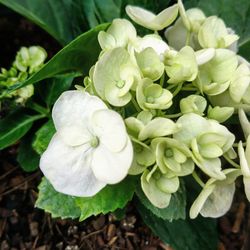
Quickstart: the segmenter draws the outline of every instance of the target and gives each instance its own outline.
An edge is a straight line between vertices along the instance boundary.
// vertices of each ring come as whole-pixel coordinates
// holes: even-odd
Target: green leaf
[[[33,149],[40,155],[46,150],[50,141],[52,137],[56,131],[53,122],[53,120],[51,119],[40,128],[35,134],[35,138],[32,144]]]
[[[42,98],[46,103],[48,107],[51,107],[55,102],[61,94],[63,92],[67,90],[71,87],[74,77],[79,76],[75,74],[64,74],[64,75],[51,78],[41,82],[39,82],[38,86],[38,90]]]
[[[48,62],[37,72],[24,82],[14,85],[13,90],[23,87],[27,85],[35,83],[44,79],[52,77],[68,72],[79,72],[85,75],[87,75],[90,68],[97,61],[100,51],[100,47],[98,43],[97,36],[100,30],[105,30],[109,24],[103,24],[81,35],[74,40],[57,53],[52,59]]]
[[[249,61],[250,61],[250,38],[249,41],[241,45],[240,49],[239,50],[239,54],[243,56],[243,57]]]
[[[148,209],[156,216],[165,220],[169,220],[170,221],[180,219],[185,219],[186,217],[186,193],[185,186],[183,182],[182,181],[179,190],[171,196],[171,198],[170,203],[168,207],[163,209],[160,209],[151,204],[151,202],[147,199],[139,184],[136,190],[136,194],[143,205],[144,206]]]
[[[119,208],[123,208],[133,197],[135,189],[137,178],[130,176],[129,175],[126,179],[119,183],[114,185],[108,185],[93,197],[85,197],[81,198],[77,197],[76,200],[76,204],[80,207],[81,211],[80,222],[87,218],[93,215],[97,215],[101,213],[105,214],[109,212],[112,212]]]
[[[203,10],[207,16],[216,15],[222,18],[225,22],[227,26],[233,28],[240,37],[240,45],[244,44],[250,40],[250,0],[237,0],[239,1],[231,0],[212,0],[208,1],[200,0],[184,0],[185,8],[197,7]]]
[[[0,150],[5,148],[15,143],[16,142],[26,134],[32,126],[33,122],[44,117],[44,115],[35,115],[33,116],[26,114],[24,109],[19,109],[4,118],[0,121]]]
[[[22,15],[29,19],[38,25],[45,30],[56,39],[63,45],[67,44],[69,42],[79,35],[84,31],[88,29],[88,25],[86,23],[86,19],[83,14],[82,3],[85,1],[75,0],[10,0],[0,0],[0,4],[1,3]]]
[[[164,242],[172,247],[176,250],[213,250],[217,249],[218,239],[218,235],[217,231],[216,220],[212,219],[208,219],[200,217],[194,220],[189,219],[183,220],[176,220],[172,222],[167,221],[157,217],[152,213],[138,201],[136,205],[141,216],[145,223],[150,227],[154,234],[158,236]]]
[[[24,171],[29,172],[33,171],[37,169],[39,165],[40,156],[36,153],[32,147],[32,141],[33,137],[30,135],[28,135],[23,138],[19,147],[17,159],[18,162]]]
[[[75,202],[75,198],[71,196],[65,195],[56,191],[46,178],[43,178],[42,181],[38,187],[39,191],[38,198],[36,202],[35,206],[46,211],[50,213],[53,218],[60,217],[63,219],[67,218],[71,218],[74,219],[79,217],[80,215],[80,209],[76,206]]]

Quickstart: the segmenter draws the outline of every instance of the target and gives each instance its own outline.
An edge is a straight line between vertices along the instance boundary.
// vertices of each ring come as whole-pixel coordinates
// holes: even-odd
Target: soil
[[[113,214],[99,216],[90,218],[81,223],[76,220],[70,220],[52,219],[50,215],[34,207],[35,201],[37,197],[37,186],[41,179],[41,172],[38,170],[32,173],[24,173],[17,164],[15,159],[18,148],[18,144],[6,150],[0,152],[0,250],[16,250],[21,249],[52,250],[105,249],[131,249],[153,250],[160,249],[171,250],[172,248],[164,244],[161,240],[154,236],[148,227],[143,223],[132,204],[128,206],[125,218],[121,220],[117,220]],[[1,67],[8,67],[13,60],[16,52],[21,46],[38,45],[42,46],[47,50],[50,57],[61,48],[58,43],[45,32],[35,25],[6,8],[0,7],[0,30],[1,36],[0,43]],[[234,204],[229,212],[219,220],[218,226],[220,237],[220,241],[218,247],[219,250],[250,250],[250,228],[249,203],[239,195],[235,200]]]

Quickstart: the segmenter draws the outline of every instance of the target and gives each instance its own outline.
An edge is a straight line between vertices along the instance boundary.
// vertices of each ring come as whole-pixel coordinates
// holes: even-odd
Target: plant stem
[[[160,86],[163,87],[165,78],[165,72],[164,72],[160,80]]]
[[[238,169],[242,168],[240,166],[240,165],[235,162],[228,157],[229,156],[223,155],[224,159],[233,166]]]
[[[203,181],[201,179],[196,172],[197,171],[193,171],[192,175],[196,182],[202,187],[206,186],[205,185]]]
[[[177,95],[180,91],[182,88],[182,84],[178,84],[178,85],[172,94],[173,94],[173,97]]]
[[[135,108],[139,113],[141,110],[139,106],[134,97],[133,95],[131,100]]]
[[[49,114],[49,109],[45,108],[38,104],[33,102],[32,102],[28,104],[27,103],[27,107],[37,112],[46,116],[50,115]]]
[[[176,118],[181,116],[183,114],[181,113],[176,113],[177,114],[162,115],[166,118]]]

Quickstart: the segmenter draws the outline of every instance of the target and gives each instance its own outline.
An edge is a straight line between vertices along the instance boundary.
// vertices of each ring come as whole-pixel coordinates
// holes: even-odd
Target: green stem
[[[141,110],[137,102],[134,97],[133,95],[131,100],[135,108],[139,113]]]
[[[150,149],[150,147],[144,143],[133,137],[134,136],[129,135],[130,139],[134,142],[141,145],[142,146],[148,149]]]
[[[233,146],[234,147],[238,147],[238,143],[234,143]],[[245,147],[247,144],[246,142],[243,142],[242,145],[243,146]]]
[[[160,80],[160,86],[163,87],[165,79],[165,72],[164,72]]]
[[[168,114],[164,115],[162,115],[166,118],[176,118],[181,116],[183,114],[181,113],[175,113],[177,114],[172,114],[166,115]]]
[[[196,182],[202,187],[206,186],[205,185],[203,181],[201,179],[196,172],[197,171],[193,171],[192,175]]]
[[[29,104],[28,102],[27,107],[37,112],[46,116],[48,116],[50,111],[49,109],[45,108],[38,104],[33,102],[30,103]]]
[[[190,87],[183,87],[182,90],[185,91],[196,91],[197,89],[198,88]]]
[[[173,94],[173,98],[174,97],[179,93],[182,88],[182,84],[178,84],[178,85],[172,94]]]
[[[190,43],[191,32],[189,31],[188,30],[185,44],[187,47]]]
[[[226,155],[223,155],[224,159],[233,166],[238,169],[240,169],[241,168],[239,164],[236,163],[232,160]]]

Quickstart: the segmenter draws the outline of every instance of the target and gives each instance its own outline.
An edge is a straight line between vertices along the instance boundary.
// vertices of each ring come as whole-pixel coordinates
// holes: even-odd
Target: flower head
[[[42,171],[57,191],[67,194],[77,196],[93,196],[107,184],[113,184],[121,181],[127,174],[133,158],[133,149],[123,121],[119,114],[107,108],[106,106],[98,97],[92,96],[85,92],[77,91],[67,91],[61,95],[55,104],[52,113],[53,120],[55,125],[56,131],[47,149],[42,156],[40,162],[40,167]]]

